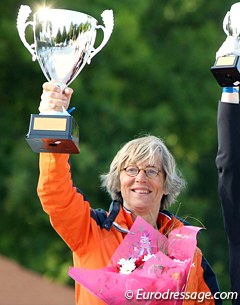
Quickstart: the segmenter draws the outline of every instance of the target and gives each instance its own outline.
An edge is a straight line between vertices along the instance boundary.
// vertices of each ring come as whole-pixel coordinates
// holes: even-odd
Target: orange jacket
[[[125,236],[124,229],[130,229],[133,223],[130,212],[121,207],[115,221],[119,225],[119,229],[113,226],[108,230],[101,227],[101,219],[106,213],[99,213],[99,210],[93,210],[85,197],[73,184],[71,179],[70,166],[68,162],[69,155],[65,154],[54,154],[44,153],[40,155],[40,174],[38,186],[38,194],[45,212],[49,215],[51,223],[54,228],[70,248],[73,253],[74,266],[92,269],[102,268],[109,264],[110,259],[117,248]],[[197,248],[194,258],[194,263],[191,269],[189,277],[186,291],[193,292],[209,292],[211,288],[212,293],[216,292],[218,288],[216,282],[215,277],[209,266],[206,262],[203,270],[203,259],[201,251]],[[98,299],[77,283],[76,284],[76,305],[103,305],[104,303]],[[160,230],[163,233],[184,224],[168,212],[161,212],[158,219]],[[211,305],[215,304],[214,300],[204,300],[201,304],[206,305]],[[187,305],[199,304],[199,301],[189,300],[183,303]],[[204,277],[204,269],[206,268],[210,282],[209,286]]]

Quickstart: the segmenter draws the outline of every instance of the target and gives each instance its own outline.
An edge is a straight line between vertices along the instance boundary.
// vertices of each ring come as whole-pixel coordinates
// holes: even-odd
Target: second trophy
[[[216,79],[220,86],[225,87],[239,86],[240,82],[240,2],[239,2],[232,5],[230,11],[227,12],[223,21],[223,27],[224,31],[227,35],[226,39],[216,54],[216,60],[214,64],[215,65],[211,67],[211,71]]]
[[[30,6],[22,5],[19,11],[17,21],[17,27],[20,38],[25,46],[32,55],[33,60],[37,59],[44,74],[48,81],[54,80],[60,87],[62,91],[75,79],[84,67],[86,63],[90,63],[91,59],[102,49],[109,39],[113,30],[113,14],[112,10],[106,10],[101,14],[104,26],[98,25],[96,19],[84,13],[69,10],[59,9],[49,9],[45,8],[40,10],[33,15],[33,21],[26,22],[31,12]],[[31,116],[29,130],[26,139],[33,151],[38,152],[47,152],[68,153],[72,154],[79,153],[79,133],[78,126],[74,118],[64,109],[62,113],[32,114]],[[31,46],[26,40],[25,31],[28,26],[33,26],[34,42]],[[100,45],[95,49],[94,45],[98,28],[103,31],[103,39]]]

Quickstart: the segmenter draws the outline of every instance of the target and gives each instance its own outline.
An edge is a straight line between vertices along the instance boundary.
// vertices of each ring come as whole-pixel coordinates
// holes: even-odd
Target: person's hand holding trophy
[[[228,11],[223,21],[223,27],[224,31],[227,35],[227,38],[219,49],[216,54],[216,60],[214,66],[210,67],[213,74],[220,86],[224,87],[228,87],[239,86],[240,82],[240,2],[239,2],[232,5],[230,11]]]
[[[97,25],[97,20],[89,15],[79,12],[61,9],[52,9],[44,8],[40,10],[33,15],[33,21],[26,22],[31,12],[30,6],[22,5],[19,10],[17,21],[17,27],[20,38],[25,46],[32,55],[33,60],[37,59],[44,74],[48,81],[54,81],[62,92],[78,75],[84,67],[86,63],[90,63],[92,58],[104,47],[109,39],[113,30],[114,23],[112,10],[106,10],[101,14],[104,26]],[[33,151],[38,152],[47,152],[68,153],[72,154],[79,153],[79,133],[78,126],[74,118],[63,108],[61,112],[51,111],[47,113],[32,114],[28,133],[26,139]],[[26,40],[25,31],[29,25],[33,27],[34,43],[30,46]],[[96,35],[98,28],[103,31],[103,39],[100,45],[95,49],[94,46]]]

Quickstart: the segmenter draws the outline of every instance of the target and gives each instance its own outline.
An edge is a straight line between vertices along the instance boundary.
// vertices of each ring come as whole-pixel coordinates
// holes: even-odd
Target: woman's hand
[[[72,96],[73,91],[70,87],[65,88],[63,92],[61,92],[61,89],[56,83],[52,82],[47,82],[43,84],[43,92],[41,96],[41,100],[39,108],[40,113],[52,111],[63,112],[63,107],[67,110],[70,103],[71,96]]]

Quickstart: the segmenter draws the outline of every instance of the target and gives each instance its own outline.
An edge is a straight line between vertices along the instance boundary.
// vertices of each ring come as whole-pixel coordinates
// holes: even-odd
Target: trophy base
[[[225,87],[239,86],[240,82],[240,63],[239,56],[231,55],[227,56],[219,57],[216,61],[213,67],[211,67],[211,71],[216,79],[220,86]]]
[[[64,115],[44,115],[32,114],[31,116],[29,130],[26,139],[29,145],[33,151],[38,153],[42,152],[61,153],[77,154],[80,152],[79,145],[79,131],[77,123],[72,116]]]

